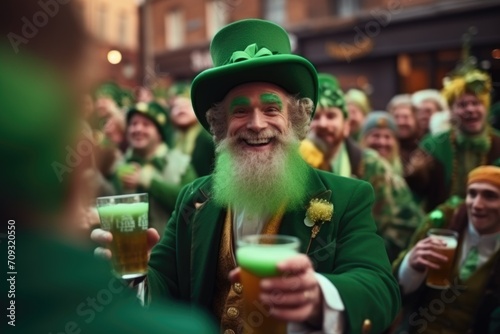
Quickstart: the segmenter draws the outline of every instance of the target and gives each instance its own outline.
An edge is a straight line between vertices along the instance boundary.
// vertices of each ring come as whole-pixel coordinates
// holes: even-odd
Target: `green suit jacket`
[[[334,210],[332,220],[323,224],[319,233],[312,241],[308,254],[318,272],[327,277],[337,287],[345,307],[346,333],[360,333],[362,324],[365,319],[370,319],[373,324],[373,333],[379,333],[387,327],[398,312],[400,305],[400,294],[398,286],[393,276],[382,239],[376,233],[376,227],[371,214],[371,207],[374,200],[372,187],[366,182],[337,176],[310,168],[307,196],[302,209],[285,213],[278,233],[297,236],[301,241],[301,251],[305,253],[311,237],[311,228],[304,224],[307,205],[312,198],[321,198],[333,202]],[[156,245],[151,255],[148,281],[153,300],[158,296],[165,296],[201,306],[210,310],[213,297],[220,240],[226,209],[215,204],[211,197],[212,181],[211,176],[198,179],[184,187],[179,196],[175,210],[161,241]]]

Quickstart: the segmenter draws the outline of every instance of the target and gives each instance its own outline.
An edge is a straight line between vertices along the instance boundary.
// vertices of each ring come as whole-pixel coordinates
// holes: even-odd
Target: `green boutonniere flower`
[[[309,227],[313,227],[312,232],[312,238],[315,238],[317,234],[318,234],[322,224],[331,220],[332,218],[334,209],[333,204],[323,199],[315,199],[310,200],[309,206],[306,212],[306,216],[304,220],[304,224]]]

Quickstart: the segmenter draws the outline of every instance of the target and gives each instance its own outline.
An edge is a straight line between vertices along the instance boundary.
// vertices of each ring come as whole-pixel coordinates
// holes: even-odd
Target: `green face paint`
[[[242,96],[237,96],[231,101],[230,106],[230,113],[233,113],[235,108],[243,106],[246,107],[250,106],[250,99],[246,97]]]
[[[265,93],[260,95],[261,103],[266,104],[274,104],[278,105],[280,110],[282,110],[283,106],[283,103],[281,99],[277,94],[271,93]]]

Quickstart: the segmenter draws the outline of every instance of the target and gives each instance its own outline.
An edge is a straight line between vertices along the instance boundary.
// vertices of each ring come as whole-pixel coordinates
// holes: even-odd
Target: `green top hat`
[[[318,73],[319,89],[319,93],[318,108],[329,108],[333,107],[337,108],[341,110],[345,119],[348,116],[345,101],[344,94],[341,89],[337,79],[333,76],[329,74],[323,73]]]
[[[283,28],[271,22],[257,19],[246,19],[229,24],[218,32],[213,38],[210,49],[214,67],[201,72],[193,81],[191,91],[192,104],[198,119],[205,129],[210,129],[206,119],[206,113],[215,103],[220,102],[231,89],[241,84],[253,82],[267,82],[279,86],[291,94],[301,97],[309,97],[316,105],[318,93],[318,84],[317,73],[313,65],[303,57],[291,54],[291,48],[288,34]]]
[[[167,138],[167,125],[168,121],[167,110],[157,102],[153,101],[148,103],[144,102],[140,102],[136,104],[129,109],[127,113],[127,124],[129,124],[131,117],[135,114],[140,114],[148,118],[154,123],[162,137],[165,141]]]

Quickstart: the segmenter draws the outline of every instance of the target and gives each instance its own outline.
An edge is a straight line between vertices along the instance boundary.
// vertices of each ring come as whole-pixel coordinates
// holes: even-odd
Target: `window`
[[[125,12],[121,12],[118,18],[118,42],[120,46],[128,46],[128,37],[127,33],[128,25],[128,17]]]
[[[165,26],[166,48],[169,49],[174,49],[182,47],[184,43],[185,37],[184,14],[180,9],[174,9],[166,14],[165,19]]]
[[[285,22],[286,10],[285,6],[287,1],[283,0],[265,0],[263,4],[264,4],[264,19],[272,21],[278,24],[284,24]]]
[[[228,13],[229,9],[227,5],[222,1],[214,0],[206,3],[206,21],[207,37],[210,39],[223,27],[227,24],[228,18]]]
[[[357,13],[360,9],[360,0],[339,0],[338,3],[338,15],[341,17],[345,17],[352,16]]]

